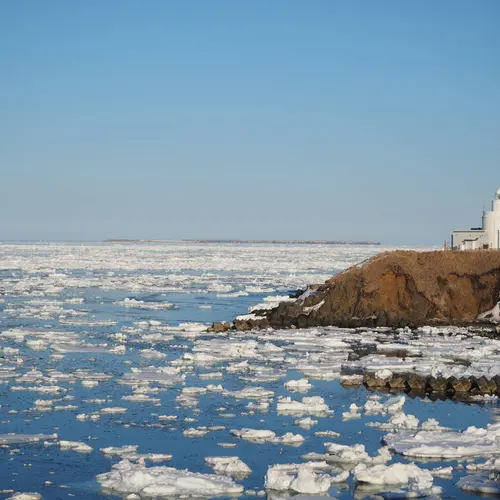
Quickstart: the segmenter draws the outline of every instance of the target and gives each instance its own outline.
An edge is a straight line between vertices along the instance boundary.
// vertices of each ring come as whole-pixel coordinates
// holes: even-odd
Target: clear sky
[[[500,185],[500,0],[249,0],[83,0],[4,0],[0,2],[0,239],[196,238],[373,239],[386,243],[441,244],[452,229],[480,225],[481,209]]]

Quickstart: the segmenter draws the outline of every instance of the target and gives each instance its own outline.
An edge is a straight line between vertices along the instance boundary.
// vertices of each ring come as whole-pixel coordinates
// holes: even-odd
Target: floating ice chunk
[[[500,494],[500,479],[496,473],[486,475],[474,475],[463,477],[457,482],[457,486],[462,490],[477,493],[496,495]]]
[[[100,450],[104,455],[112,457],[117,456],[121,458],[128,458],[129,456],[133,456],[137,455],[138,445],[124,445],[120,447],[109,447],[101,448]]]
[[[318,420],[313,419],[310,417],[306,417],[306,418],[295,420],[295,424],[304,428],[309,429],[311,428],[318,423]]]
[[[494,455],[498,453],[500,438],[500,423],[490,424],[485,428],[468,427],[464,432],[455,432],[421,431],[416,433],[406,432],[401,432],[394,434],[389,434],[384,437],[384,441],[390,449],[399,454],[410,457],[427,458],[456,459],[466,457]]]
[[[370,457],[366,451],[364,445],[358,444],[350,446],[333,443],[326,443],[328,455],[328,460],[343,463],[353,463],[376,464],[383,464],[389,461],[392,457],[387,447],[383,447],[378,450],[378,454],[374,457]]]
[[[327,469],[328,465],[324,462],[316,462],[318,463],[299,464],[287,464],[275,465],[268,468],[265,479],[265,489],[275,491],[286,491],[298,493],[316,494],[317,493],[327,493],[332,483],[332,479],[336,482],[340,482],[338,479],[345,481],[350,473],[342,474],[342,478],[333,478],[331,476],[323,474],[317,474],[315,470]]]
[[[349,408],[349,412],[343,412],[342,415],[342,419],[344,420],[348,420],[361,418],[361,414],[359,413],[362,408],[363,407],[359,407],[354,403],[352,403]]]
[[[327,453],[325,454],[310,453],[303,456],[303,460],[323,460],[329,462],[333,462],[347,464],[358,464],[360,463],[372,465],[379,464],[384,464],[389,461],[392,457],[387,447],[383,447],[379,449],[377,455],[372,457],[367,453],[364,445],[360,444],[356,444],[351,446],[332,443],[324,443],[327,448]]]
[[[484,462],[479,464],[475,463],[468,464],[466,468],[470,471],[495,471],[500,472],[500,457],[493,457]]]
[[[255,443],[268,443],[290,445],[295,446],[299,446],[304,442],[305,438],[301,434],[285,433],[282,437],[277,436],[275,432],[268,430],[260,430],[244,428],[240,430],[233,429],[230,431],[233,435],[245,440]]]
[[[284,383],[285,388],[290,391],[293,392],[307,392],[312,386],[307,379],[303,378],[304,379],[295,380],[291,380]]]
[[[421,428],[422,430],[433,431],[441,431],[450,430],[449,428],[441,426],[439,422],[435,419],[433,418],[429,418],[429,419],[422,423]]]
[[[429,469],[429,473],[430,471],[433,476],[448,478],[446,477],[452,476],[453,472],[453,467],[449,466],[450,467],[441,467],[433,469]]]
[[[151,402],[156,403],[160,401],[160,398],[154,398],[152,397],[147,394],[141,393],[132,393],[134,394],[124,396],[123,395],[121,399],[126,401],[135,402]]]
[[[405,396],[400,396],[392,397],[388,399],[383,403],[380,402],[378,396],[371,396],[364,406],[365,413],[372,415],[392,413],[397,413],[401,411],[403,407],[406,400]]]
[[[419,427],[419,422],[418,418],[413,415],[407,415],[403,412],[398,412],[390,418],[389,422],[387,423],[372,422],[367,424],[368,426],[375,427],[385,431],[390,431],[392,432],[404,430],[417,430]]]
[[[244,488],[233,481],[228,477],[208,474],[194,473],[164,466],[146,467],[141,459],[138,464],[133,464],[125,459],[112,467],[111,472],[100,474],[96,478],[104,490],[120,494],[140,494],[140,497],[165,497],[170,496],[203,497],[215,497],[242,493]]]
[[[318,431],[314,433],[314,435],[322,437],[340,437],[341,435],[340,433],[333,431],[327,430],[329,431]]]
[[[399,485],[409,487],[409,492],[405,496],[423,496],[440,493],[441,489],[438,487],[433,487],[433,475],[427,470],[422,469],[412,463],[408,464],[396,463],[389,466],[383,465],[368,466],[364,464],[357,465],[353,472],[356,482],[381,487],[388,485]]]
[[[166,354],[153,349],[144,349],[140,350],[140,356],[147,359],[162,359],[166,357]]]
[[[166,386],[174,385],[183,382],[187,376],[180,373],[181,369],[178,367],[167,366],[169,367],[157,367],[151,366],[145,369],[132,368],[130,373],[126,373],[120,381],[123,384],[135,385],[139,382],[152,382]]]
[[[247,405],[247,408],[252,411],[257,411],[264,412],[268,411],[270,404],[269,402],[265,401],[261,401],[257,403],[251,402]]]
[[[98,386],[99,382],[96,380],[83,380],[82,379],[81,384],[83,387],[92,388]]]
[[[259,386],[253,387],[246,387],[242,390],[230,392],[231,391],[226,391],[224,394],[232,396],[237,399],[268,399],[274,397],[274,392]]]
[[[199,376],[200,379],[217,379],[225,377],[223,376],[225,375],[221,372],[210,372],[208,373],[200,373]]]
[[[82,453],[89,453],[93,451],[92,447],[84,443],[80,442],[68,441],[63,440],[59,441],[59,447],[63,450],[70,450]]]
[[[34,443],[47,440],[53,440],[58,439],[58,434],[52,434],[49,435],[45,434],[18,434],[13,433],[9,434],[0,434],[0,445],[6,445],[28,443]]]
[[[38,493],[23,493],[19,492],[14,494],[6,500],[40,500],[42,499],[42,495]]]
[[[162,415],[158,416],[158,419],[162,421],[174,421],[178,419],[178,416],[176,415]]]
[[[129,308],[133,308],[149,310],[156,310],[171,309],[175,307],[173,304],[166,302],[147,302],[142,300],[138,300],[129,298],[125,298],[125,299],[121,301],[117,301],[113,303],[115,305]]]
[[[198,428],[189,428],[185,430],[184,429],[183,435],[186,437],[201,437],[207,434],[210,431],[206,428],[200,428],[202,427]]]
[[[304,397],[301,402],[293,400],[289,397],[279,397],[277,405],[277,414],[294,415],[304,415],[308,414],[315,415],[321,415],[330,412],[329,408],[322,397],[318,396],[311,397]]]
[[[121,407],[104,407],[106,408],[102,408],[100,411],[101,414],[122,414],[126,412],[127,412],[127,408]]]
[[[302,464],[299,468],[297,475],[292,481],[290,485],[290,489],[298,493],[325,493],[329,490],[331,483],[329,476],[316,474],[313,469],[306,464]]]
[[[146,454],[138,454],[138,445],[125,445],[120,447],[108,447],[100,449],[101,453],[109,457],[113,457],[117,456],[122,459],[126,459],[130,461],[137,461],[143,459],[147,459],[154,462],[165,461],[173,459],[171,454],[150,453]]]
[[[268,442],[276,437],[276,433],[270,430],[259,430],[246,428],[242,428],[244,429],[238,430],[233,429],[229,432],[234,435],[240,438],[253,442]]]
[[[239,478],[243,478],[247,476],[251,473],[251,469],[242,461],[236,456],[230,456],[228,457],[205,457],[205,461],[213,468],[216,473],[223,474],[231,476],[235,476]]]

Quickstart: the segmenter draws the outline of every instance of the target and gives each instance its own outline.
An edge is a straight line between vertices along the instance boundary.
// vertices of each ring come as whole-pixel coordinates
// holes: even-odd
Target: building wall
[[[488,244],[487,234],[485,231],[473,230],[466,230],[464,231],[454,231],[452,234],[452,248],[456,248],[462,250],[469,250],[482,249],[484,244]]]

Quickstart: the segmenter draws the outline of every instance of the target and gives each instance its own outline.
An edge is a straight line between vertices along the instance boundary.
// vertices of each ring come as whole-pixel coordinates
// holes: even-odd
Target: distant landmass
[[[263,239],[259,240],[227,239],[193,239],[171,240],[143,239],[132,239],[110,238],[102,241],[109,243],[157,243],[177,241],[192,243],[206,243],[217,244],[221,243],[242,244],[254,243],[257,244],[315,244],[338,245],[381,245],[381,243],[376,241],[363,240],[359,241],[341,240],[267,240]]]

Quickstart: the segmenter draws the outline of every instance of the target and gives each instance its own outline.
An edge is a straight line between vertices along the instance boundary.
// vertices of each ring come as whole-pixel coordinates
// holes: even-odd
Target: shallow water
[[[244,354],[211,365],[187,362],[185,356],[215,335],[200,334],[202,327],[181,331],[175,326],[232,319],[269,296],[284,295],[309,283],[319,282],[383,249],[376,247],[342,247],[323,245],[212,245],[180,244],[116,244],[112,245],[32,244],[0,244],[0,293],[0,349],[8,348],[0,362],[0,433],[57,434],[61,440],[85,442],[94,449],[89,454],[63,450],[50,442],[12,445],[1,447],[0,490],[37,491],[47,500],[71,497],[107,499],[94,477],[109,470],[118,459],[104,457],[98,449],[110,446],[139,445],[139,453],[172,453],[172,460],[156,464],[205,473],[213,472],[203,459],[208,456],[237,456],[253,470],[250,476],[237,482],[255,493],[264,489],[264,477],[270,464],[301,463],[301,456],[310,452],[325,453],[324,443],[364,444],[371,456],[379,449],[385,432],[365,425],[369,422],[387,422],[388,415],[369,416],[363,413],[362,418],[344,421],[340,415],[353,403],[362,406],[372,394],[363,388],[345,390],[337,380],[311,380],[312,388],[305,394],[292,394],[283,387],[285,381],[303,378],[304,374],[294,369],[293,361],[276,360],[269,354],[249,359],[257,368],[279,370],[276,380],[255,382],[260,370],[233,373],[226,368],[245,359]],[[497,419],[499,405],[495,402],[483,405],[407,398],[404,413],[415,415],[422,421],[431,417],[448,427],[461,430],[471,425],[483,427]],[[166,387],[150,382],[150,396],[160,401],[137,402],[121,399],[132,394],[131,387],[120,382],[134,368],[171,366],[179,360],[185,381]],[[322,396],[334,413],[316,418],[319,423],[310,430],[294,424],[297,416],[277,415],[276,402],[279,396]],[[230,435],[230,430],[244,427],[302,434],[306,441],[300,446],[251,443]],[[236,399],[230,392],[257,385],[275,392],[268,411],[248,411],[249,399]],[[458,461],[418,462],[422,468],[454,465],[453,479],[435,478],[434,484],[444,487],[444,496],[470,497],[454,485],[465,473],[457,468]],[[194,398],[195,406],[186,406],[177,400],[182,387],[205,387],[209,384],[222,384],[227,393],[205,393]],[[352,475],[347,484],[331,488],[331,495],[340,498],[363,497],[359,490],[355,492]],[[99,420],[77,420],[76,415],[98,413],[102,407],[126,407],[124,414],[101,414]],[[226,427],[195,438],[183,436],[185,428],[216,425]],[[284,348],[287,357],[302,356],[296,345],[278,339],[273,343]],[[94,387],[83,387],[81,382],[99,372],[111,376]],[[238,343],[252,337],[262,347],[273,336],[233,334]],[[77,408],[41,411],[35,400],[54,400],[51,407],[73,405]],[[150,348],[166,356],[161,359],[147,359],[139,352]],[[200,373],[223,371],[222,379],[200,379]],[[315,436],[315,431],[339,431],[339,438]],[[125,298],[144,301],[140,308],[123,306]],[[42,386],[58,386],[56,393],[39,393]],[[160,420],[159,415],[177,415],[177,421]],[[235,448],[221,448],[217,443],[235,443]],[[156,309],[166,302],[174,306],[169,309]],[[391,463],[404,460],[395,454]]]

